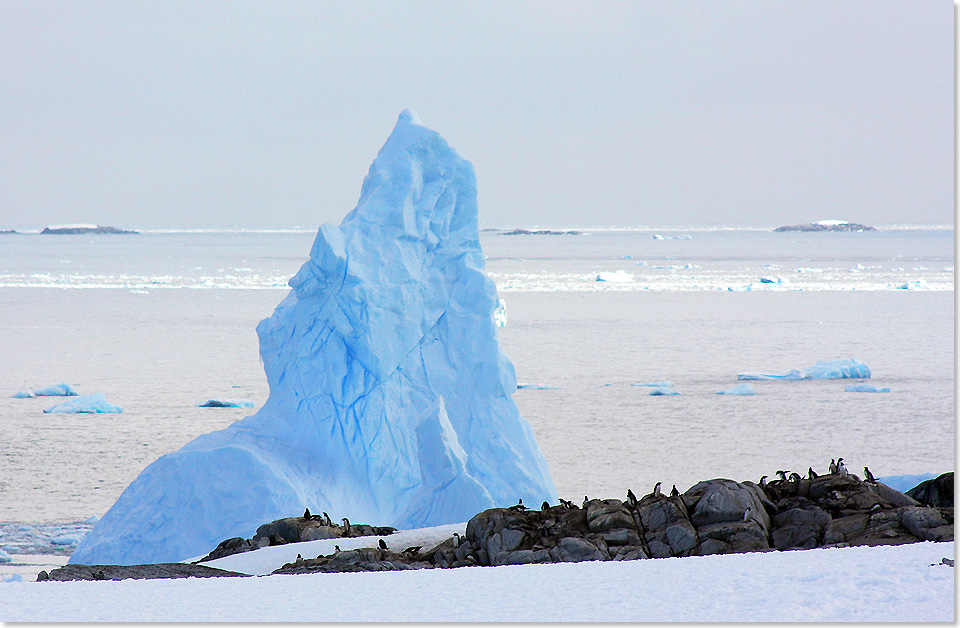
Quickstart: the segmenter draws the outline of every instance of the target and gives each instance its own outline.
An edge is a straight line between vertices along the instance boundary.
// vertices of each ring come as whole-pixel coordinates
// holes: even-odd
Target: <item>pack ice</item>
[[[494,283],[486,275],[478,235],[476,185],[473,166],[408,110],[403,112],[364,180],[358,205],[338,226],[321,225],[307,261],[289,282],[292,290],[257,328],[270,394],[260,411],[222,430],[206,434],[152,463],[133,481],[76,550],[69,562],[128,564],[182,560],[211,551],[222,539],[252,536],[260,524],[310,510],[365,523],[406,529],[460,522],[489,507],[558,501],[549,471],[528,424],[510,397],[517,387],[514,369],[499,347],[494,314],[498,301]]]
[[[814,365],[805,369],[794,369],[784,374],[771,374],[749,373],[738,374],[738,380],[799,380],[822,379],[864,379],[872,377],[869,367],[857,358],[828,361],[819,361]]]

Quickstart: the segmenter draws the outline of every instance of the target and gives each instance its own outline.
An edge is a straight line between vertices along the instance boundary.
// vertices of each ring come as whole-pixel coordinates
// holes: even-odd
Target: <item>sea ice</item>
[[[75,398],[43,410],[46,413],[122,413],[123,409],[119,406],[107,402],[102,393],[94,393],[89,395],[79,396]]]
[[[658,382],[654,382],[642,383],[630,384],[633,386],[654,387],[657,388],[670,388],[674,386],[673,382],[663,381]]]
[[[716,394],[725,395],[737,395],[744,396],[755,395],[756,393],[751,384],[743,383],[726,390],[717,392]]]
[[[559,387],[547,384],[535,384],[517,383],[517,389],[549,390],[559,389]]]
[[[614,282],[621,283],[632,282],[634,279],[632,275],[622,270],[618,270],[611,272],[602,272],[597,275],[596,281],[601,282]]]
[[[681,393],[673,390],[672,388],[661,386],[662,387],[657,387],[652,390],[648,395],[655,396],[666,396],[681,395]]]
[[[891,392],[891,389],[887,387],[879,388],[872,385],[862,383],[860,384],[847,385],[843,388],[847,392],[881,393]]]
[[[930,288],[926,281],[922,279],[912,280],[898,286],[898,289],[907,290],[924,290]]]
[[[204,435],[149,465],[127,488],[72,555],[70,562],[126,564],[175,561],[209,552],[224,538],[251,537],[261,523],[302,513],[305,508],[358,522],[407,529],[463,521],[490,507],[558,501],[547,463],[512,398],[517,386],[514,369],[499,347],[493,313],[498,303],[496,285],[486,276],[477,223],[476,183],[473,166],[408,110],[403,112],[364,180],[358,204],[339,225],[321,225],[308,260],[289,282],[292,289],[269,318],[259,324],[260,351],[271,393],[260,411],[224,429]]]
[[[870,368],[857,358],[847,360],[819,361],[814,365],[806,369],[795,369],[783,374],[770,374],[748,373],[738,374],[738,380],[799,380],[822,379],[865,379],[871,377]]]
[[[211,399],[201,404],[196,407],[227,408],[250,408],[254,407],[254,403],[251,401],[243,399]]]

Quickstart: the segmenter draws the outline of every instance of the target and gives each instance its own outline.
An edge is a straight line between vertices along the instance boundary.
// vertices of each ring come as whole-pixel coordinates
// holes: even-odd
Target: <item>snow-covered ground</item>
[[[58,582],[9,582],[0,584],[0,620],[8,622],[72,621],[513,621],[937,621],[954,621],[954,568],[940,564],[942,557],[954,558],[954,543],[901,545],[630,561],[489,567],[393,572],[292,575],[240,578]]]

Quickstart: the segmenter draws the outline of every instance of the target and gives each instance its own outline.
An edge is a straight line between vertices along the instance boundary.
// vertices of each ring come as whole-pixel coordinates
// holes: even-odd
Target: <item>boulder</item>
[[[925,481],[913,488],[907,491],[907,496],[926,506],[945,507],[953,508],[954,504],[954,476],[953,472],[947,472],[934,479]]]

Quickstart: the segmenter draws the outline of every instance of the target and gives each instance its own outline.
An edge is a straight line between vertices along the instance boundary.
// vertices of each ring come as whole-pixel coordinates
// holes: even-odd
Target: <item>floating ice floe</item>
[[[742,286],[731,286],[727,288],[727,291],[737,292],[744,291],[753,291],[753,283]]]
[[[1,549],[0,550],[0,563],[5,563],[12,562],[12,557],[5,551]]]
[[[254,407],[254,402],[244,399],[211,399],[198,405],[197,407],[224,408],[250,408]]]
[[[256,414],[198,438],[153,462],[130,484],[70,557],[73,564],[129,564],[176,561],[207,553],[225,538],[251,537],[262,523],[302,514],[305,508],[374,525],[408,529],[466,521],[478,512],[497,506],[558,502],[550,471],[531,430],[513,400],[517,384],[514,368],[501,350],[493,314],[498,304],[496,284],[486,275],[477,222],[477,191],[474,170],[439,134],[423,126],[412,111],[404,111],[363,181],[358,205],[338,225],[321,225],[306,262],[289,282],[291,291],[257,328],[270,394]]]
[[[716,394],[725,395],[735,395],[744,396],[755,395],[756,393],[751,384],[743,383],[726,390],[717,392]]]
[[[782,277],[771,278],[765,277],[760,277],[760,283],[767,284],[786,285],[790,282],[788,280]]]
[[[870,368],[857,358],[845,360],[821,361],[806,369],[795,369],[783,374],[770,374],[748,373],[738,374],[738,380],[800,380],[823,379],[865,379],[871,377]]]
[[[658,382],[638,383],[630,384],[633,386],[651,387],[658,388],[671,388],[675,385],[671,382],[665,381]]]
[[[844,390],[847,392],[880,393],[887,393],[892,391],[889,387],[879,388],[872,385],[860,383],[862,384],[845,385]]]
[[[15,398],[30,398],[38,396],[78,396],[79,394],[73,387],[66,383],[62,383],[41,388],[25,391],[20,391],[12,396]]]
[[[82,540],[83,536],[79,535],[61,535],[50,539],[51,545],[62,546],[71,546],[76,547]]]
[[[670,388],[663,386],[658,387],[650,391],[649,395],[654,396],[667,396],[679,395],[683,394]]]
[[[929,286],[926,281],[922,279],[908,281],[901,285],[897,286],[898,289],[907,290],[925,290],[929,288]]]
[[[654,240],[688,240],[692,239],[692,236],[688,234],[684,234],[673,236],[666,236],[659,234],[654,234],[653,237]]]
[[[596,280],[598,282],[610,282],[621,283],[632,282],[634,279],[632,275],[622,270],[618,270],[611,272],[602,272],[597,275]]]
[[[554,390],[559,389],[559,387],[547,384],[537,384],[517,383],[517,389],[547,390]]]
[[[801,267],[796,269],[796,273],[821,273],[825,271],[820,268]]]
[[[44,413],[122,413],[123,409],[119,406],[107,402],[102,393],[94,393],[89,395],[79,396],[70,400],[43,410]]]

